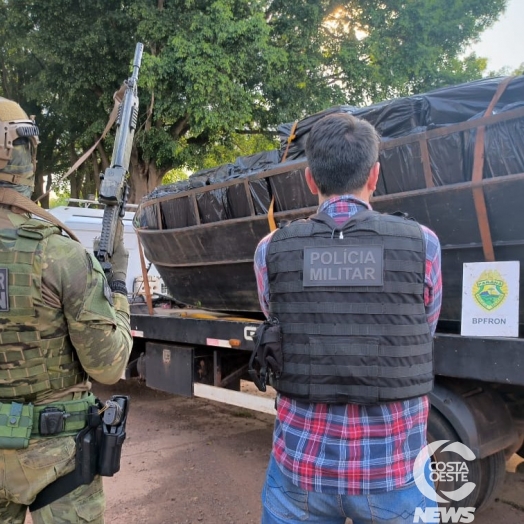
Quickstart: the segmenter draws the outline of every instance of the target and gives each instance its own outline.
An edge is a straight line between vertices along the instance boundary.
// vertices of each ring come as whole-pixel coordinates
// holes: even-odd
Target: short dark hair
[[[314,124],[307,139],[306,146],[306,155],[313,178],[320,192],[326,196],[347,194],[364,187],[369,175],[369,171],[378,160],[379,152],[380,137],[374,127],[366,121],[358,119],[348,113],[335,113],[324,117]]]

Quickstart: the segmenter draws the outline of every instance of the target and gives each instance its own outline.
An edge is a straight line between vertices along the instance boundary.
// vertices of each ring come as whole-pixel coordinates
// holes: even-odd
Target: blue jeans
[[[304,490],[296,486],[282,473],[271,455],[262,494],[262,504],[263,510],[261,524],[290,524],[303,522],[329,524],[345,524],[347,518],[351,518],[354,524],[413,524],[415,509],[418,507],[422,509],[436,507],[437,503],[425,497],[418,489],[414,482],[402,488],[388,492],[370,495],[330,495]]]

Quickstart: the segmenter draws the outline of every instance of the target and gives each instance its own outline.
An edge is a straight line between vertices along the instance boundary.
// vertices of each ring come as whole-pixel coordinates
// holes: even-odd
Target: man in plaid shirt
[[[303,521],[330,524],[344,524],[346,517],[353,519],[353,524],[412,523],[415,508],[435,507],[435,502],[425,498],[415,486],[413,472],[415,459],[425,445],[429,404],[426,394],[403,399],[376,403],[333,403],[313,402],[279,393],[277,397],[277,412],[273,440],[273,447],[262,496],[263,509],[262,524],[298,523]],[[368,201],[376,188],[379,170],[378,157],[380,139],[372,125],[346,114],[333,114],[325,117],[315,124],[308,137],[306,152],[309,164],[305,174],[309,189],[319,197],[319,212],[325,213],[341,226],[360,212],[372,209]],[[433,232],[421,225],[425,248],[425,271],[421,301],[429,338],[434,334],[440,310],[442,291],[439,240]],[[270,289],[271,273],[268,269],[268,251],[275,232],[271,232],[260,242],[255,255],[255,270],[261,307],[267,317],[278,317]]]

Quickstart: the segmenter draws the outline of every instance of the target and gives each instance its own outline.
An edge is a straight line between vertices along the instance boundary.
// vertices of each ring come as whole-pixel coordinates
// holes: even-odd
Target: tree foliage
[[[101,135],[112,106],[112,95],[128,75],[136,41],[146,44],[138,88],[142,108],[131,165],[132,202],[159,185],[165,173],[172,170],[195,170],[273,146],[276,126],[337,104],[360,105],[478,78],[486,67],[486,61],[473,55],[461,58],[467,46],[495,21],[505,7],[506,0],[242,0],[5,0],[0,3],[0,65],[2,76],[0,94],[18,100],[28,111],[37,115],[43,141],[39,149],[38,177],[62,173]],[[109,135],[71,182],[71,196],[84,196],[97,190],[98,175],[109,163],[113,138]]]

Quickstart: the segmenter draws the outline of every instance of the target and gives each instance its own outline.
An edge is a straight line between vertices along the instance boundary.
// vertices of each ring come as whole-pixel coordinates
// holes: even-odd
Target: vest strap
[[[412,378],[420,375],[431,374],[433,370],[433,366],[431,362],[410,366],[389,367],[369,366],[354,366],[334,364],[297,364],[290,362],[286,362],[285,368],[286,372],[298,375],[319,377],[326,376],[335,376],[349,378]]]
[[[345,244],[341,242],[351,237],[346,237],[340,240],[340,246],[379,245],[383,245],[385,249],[400,251],[420,251],[423,240],[419,237],[405,237],[391,236],[377,237],[369,235],[369,238],[353,238]],[[292,251],[303,251],[304,247],[309,247],[305,238],[311,238],[312,230],[308,232],[304,232],[300,231],[295,234],[291,230],[286,242],[279,242],[285,238],[279,234],[281,231],[285,232],[287,228],[277,231],[269,244],[268,253],[278,253]],[[334,241],[330,238],[315,238],[315,247],[332,246]],[[273,238],[278,234],[278,238]]]
[[[307,333],[308,335],[343,336],[351,336],[355,335],[366,336],[388,335],[399,336],[409,336],[426,335],[430,332],[428,324],[410,325],[397,325],[363,324],[350,325],[340,324],[312,324],[295,323],[297,324],[282,324],[282,334],[302,334]]]
[[[386,281],[382,287],[374,286],[355,286],[347,287],[321,286],[315,287],[316,291],[331,291],[335,290],[340,293],[363,292],[369,292],[376,293],[378,289],[386,293],[407,294],[411,295],[416,294],[422,294],[424,290],[424,283],[418,283],[390,282]],[[284,282],[270,283],[270,293],[297,293],[305,291],[302,281],[296,281],[294,282]]]
[[[322,302],[318,303],[303,302],[299,303],[276,303],[272,305],[271,311],[277,318],[280,313],[305,314],[309,313],[314,314],[320,313],[337,314],[358,314],[381,315],[395,314],[400,315],[417,315],[425,313],[425,308],[423,304],[390,304],[356,303],[346,303]]]
[[[409,386],[390,388],[379,388],[375,386],[354,385],[344,388],[344,392],[340,395],[341,403],[345,402],[344,398],[363,398],[376,399],[376,401],[366,402],[368,404],[378,403],[385,399],[391,399],[393,395],[400,399],[406,399],[421,396],[426,394],[432,389],[432,380],[430,384],[425,383]],[[321,398],[333,392],[330,388],[321,384],[311,384],[310,390],[311,394]],[[391,400],[386,401],[391,402]]]
[[[426,382],[410,386],[390,388],[379,388],[375,386],[356,385],[352,386],[346,386],[340,392],[335,394],[338,398],[337,402],[330,401],[330,403],[355,403],[374,404],[382,402],[393,402],[391,398],[397,398],[399,400],[417,397],[425,395],[430,392],[433,386],[433,379]],[[305,399],[312,397],[320,399],[329,399],[333,397],[333,390],[331,386],[319,384],[305,384],[294,382],[286,382],[286,391],[285,395],[298,400]],[[322,402],[322,400],[318,400],[314,402]],[[359,399],[367,399],[364,401]]]
[[[345,222],[340,224],[335,221],[334,218],[323,211],[317,213],[309,217],[312,221],[326,225],[331,231],[346,231],[350,229],[355,225],[365,221],[375,216],[381,216],[381,214],[375,211],[368,209],[362,209],[353,215]]]
[[[433,346],[432,342],[426,345],[425,350],[421,350],[421,345],[388,346],[384,346],[377,344],[367,343],[352,343],[348,342],[332,343],[333,342],[319,343],[312,342],[308,344],[293,344],[291,343],[286,345],[286,355],[336,356],[344,355],[349,357],[358,356],[387,357],[396,358],[400,358],[416,356],[424,356],[432,354],[433,350]]]

